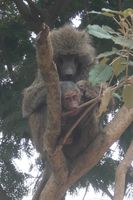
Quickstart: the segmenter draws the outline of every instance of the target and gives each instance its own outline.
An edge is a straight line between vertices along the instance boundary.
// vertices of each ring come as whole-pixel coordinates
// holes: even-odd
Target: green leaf
[[[129,61],[129,66],[132,67],[133,67],[133,61]]]
[[[125,58],[121,57],[117,57],[119,58],[115,58],[113,62],[112,60],[112,66],[113,72],[116,77],[122,72],[125,70],[128,65],[128,63]]]
[[[117,32],[110,27],[106,25],[102,25],[102,28],[109,33],[115,35],[120,36],[120,34],[121,33]]]
[[[89,76],[89,80],[93,85],[97,85],[95,84],[105,82],[112,76],[112,67],[108,65],[104,65],[99,64],[95,65],[93,69],[90,71]]]
[[[102,12],[100,12],[92,10],[92,11],[89,12],[89,14],[102,14]]]
[[[89,14],[96,14],[110,17],[114,17],[114,14],[106,12],[102,12],[94,11],[95,10],[91,11],[90,10]]]
[[[98,25],[88,25],[87,27],[87,31],[90,32],[88,33],[98,38],[107,39],[112,39],[112,36],[106,31],[101,27]]]
[[[102,8],[102,11],[109,13],[112,13],[120,15],[123,13],[120,11],[115,11],[110,9]]]
[[[106,12],[103,12],[102,15],[109,17],[114,17],[114,14]]]
[[[107,108],[109,104],[112,97],[112,92],[111,87],[107,87],[109,88],[106,88],[106,90],[104,90],[101,100],[101,102],[98,113],[98,116],[99,118],[102,114],[103,113],[107,111]]]
[[[133,40],[125,38],[126,37],[120,36],[118,37],[112,37],[112,41],[113,40],[115,44],[118,44],[122,46],[122,47],[126,47],[130,49],[133,49]]]
[[[122,15],[125,17],[131,16],[129,15],[133,14],[133,9],[129,8],[125,10],[122,12]]]
[[[100,60],[100,64],[105,65],[106,65],[109,60],[110,59],[105,57]]]
[[[119,50],[115,49],[111,50],[113,51],[108,51],[100,54],[96,57],[99,59],[104,57],[108,57],[113,55],[119,53]]]
[[[113,95],[112,93],[113,97],[117,98],[120,102],[121,100],[121,96],[117,93],[113,93]]]
[[[133,86],[130,86],[128,85],[124,87],[122,97],[123,95],[124,104],[128,109],[133,108]]]

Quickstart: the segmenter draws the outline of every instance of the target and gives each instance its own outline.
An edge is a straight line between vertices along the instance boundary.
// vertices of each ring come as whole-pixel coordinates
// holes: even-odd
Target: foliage
[[[0,125],[0,132],[2,132],[0,140],[0,186],[1,190],[6,191],[6,194],[9,199],[22,199],[22,196],[26,194],[28,190],[28,186],[24,185],[24,181],[28,178],[28,175],[19,171],[14,164],[13,159],[17,158],[21,158],[21,154],[19,152],[27,142],[26,140],[22,145],[21,141],[24,137],[29,139],[29,132],[26,121],[22,119],[21,110],[21,104],[22,92],[23,88],[30,83],[33,78],[33,73],[29,77],[29,72],[32,70],[34,74],[35,57],[31,39],[29,39],[31,34],[27,29],[17,10],[13,4],[9,1],[5,1],[4,3],[0,3],[0,60],[1,60],[0,67]],[[29,146],[24,150],[28,153],[30,150]]]
[[[95,65],[89,74],[89,79],[92,83],[94,85],[107,81],[109,88],[108,86],[101,98],[102,103],[99,110],[99,117],[102,113],[106,114],[109,103],[109,97],[111,100],[111,92],[116,101],[115,109],[119,107],[120,104],[123,104],[129,109],[133,107],[133,67],[133,9],[130,8],[123,11],[116,11],[108,9],[103,9],[103,12],[99,12],[93,11],[89,13],[94,14],[103,15],[112,18],[118,27],[115,29],[106,25],[98,26],[100,25],[88,25],[87,30],[90,34],[98,38],[106,40],[111,40],[113,45],[111,51],[103,52],[97,56],[99,63]],[[119,147],[122,156],[126,152],[128,147],[130,143],[133,138],[132,134],[133,128],[132,123],[129,128],[125,131],[124,135],[120,138],[119,143]],[[132,173],[128,172],[126,183],[127,185],[127,190],[126,195],[129,196],[133,194],[130,188],[132,184]],[[107,94],[105,93],[107,90]]]
[[[130,77],[129,70],[132,66],[133,53],[132,48],[133,50],[133,33],[132,29],[133,25],[133,9],[128,9],[123,11],[115,11],[108,9],[103,9],[103,12],[95,12],[93,11],[89,13],[94,13],[104,15],[113,18],[116,23],[117,23],[118,27],[117,31],[108,26],[90,25],[88,25],[87,29],[90,34],[101,39],[111,39],[114,44],[112,51],[105,52],[98,55],[98,59],[100,59],[100,61],[98,65],[97,63],[89,74],[89,79],[92,83],[93,85],[107,81],[108,81],[112,91],[113,92],[119,91],[121,88],[122,95],[122,99],[124,103],[127,108],[132,108],[133,106],[133,82],[131,81],[132,77]],[[103,107],[103,109],[104,113],[107,109],[106,110],[107,105],[106,104],[104,109]],[[103,95],[103,98],[107,98],[108,93],[107,96]],[[111,82],[115,78],[116,82]]]
[[[21,157],[20,152],[20,148],[21,150],[23,145],[18,141],[18,138],[12,137],[13,138],[3,137],[0,142],[0,159],[1,157],[0,166],[1,170],[0,171],[1,176],[0,177],[0,183],[2,183],[1,189],[2,187],[3,191],[6,189],[6,195],[12,199],[18,198],[16,199],[20,200],[23,195],[27,194],[28,190],[29,189],[25,187],[24,182],[29,176],[28,174],[18,171],[14,164],[13,159],[15,158],[19,158]],[[18,144],[20,145],[16,145],[16,141]]]

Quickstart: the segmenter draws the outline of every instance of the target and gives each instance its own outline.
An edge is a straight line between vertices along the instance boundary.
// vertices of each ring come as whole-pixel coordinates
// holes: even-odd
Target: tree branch
[[[44,14],[45,12],[37,6],[36,5],[32,0],[26,0],[27,4],[28,3],[32,13],[32,16],[40,17],[44,18],[46,16]]]
[[[122,134],[130,124],[132,122],[133,116],[133,109],[128,110],[127,108],[123,106],[116,115],[114,119],[112,121],[105,129],[106,133],[104,134],[99,134],[95,140],[88,148],[77,160],[72,163],[74,163],[72,168],[70,169],[69,170],[70,174],[69,172],[67,179],[63,182],[57,184],[55,176],[52,173],[52,175],[48,181],[41,194],[41,196],[40,200],[48,200],[48,199],[52,200],[56,199],[61,200],[63,196],[69,187],[73,184],[82,176],[88,172],[92,167],[96,165],[101,158],[108,149]],[[51,192],[52,189],[52,194]]]
[[[69,4],[73,1],[71,0],[57,0],[53,2],[55,3],[50,3],[50,5],[45,5],[45,9],[43,6],[43,9],[38,7],[35,2],[34,2],[31,0],[26,0],[27,4],[27,5],[21,0],[14,0],[14,2],[16,5],[20,13],[23,17],[26,22],[30,28],[30,29],[35,31],[37,33],[41,30],[41,26],[44,21],[47,25],[48,23],[50,27],[54,27],[53,26],[58,16],[60,16],[66,9],[66,8],[71,5]]]
[[[68,188],[78,180],[82,176],[88,172],[92,167],[96,165],[101,158],[108,149],[122,134],[130,124],[133,118],[133,109],[128,110],[124,105],[119,111],[111,122],[105,129],[105,133],[100,133],[96,138],[93,143],[89,145],[87,149],[78,157],[71,163],[71,167],[69,166],[60,146],[57,142],[58,142],[58,138],[60,134],[61,117],[61,113],[60,90],[59,79],[55,64],[53,61],[53,55],[51,41],[48,27],[44,26],[42,30],[39,34],[37,38],[37,56],[38,66],[39,66],[45,82],[47,90],[47,98],[48,106],[47,104],[48,114],[47,118],[48,118],[46,130],[44,134],[44,149],[47,153],[49,162],[50,162],[52,167],[52,171],[50,176],[46,184],[42,187],[43,189],[40,196],[39,200],[52,200],[56,199],[58,200],[62,200],[63,197]]]
[[[97,101],[91,101],[91,100],[81,105],[82,106],[78,106],[81,108],[85,106],[86,104],[87,103],[88,103],[89,106],[90,102],[90,101],[94,103],[88,107],[81,115],[78,119],[73,125],[70,129],[65,135],[63,139],[63,142],[60,143],[62,144],[58,146],[61,148],[62,148],[64,144],[65,144],[67,140],[70,136],[75,128],[77,127],[81,120],[85,118],[85,117],[94,107],[95,105],[96,107],[97,102],[98,102],[96,98],[95,100]]]
[[[41,29],[42,24],[45,20],[45,22],[49,22],[46,20],[49,18],[45,17],[49,14],[45,12],[47,11],[45,9],[44,14],[36,5],[35,3],[30,0],[27,0],[27,5],[21,0],[14,0],[14,2],[16,5],[20,13],[28,25],[30,30],[35,31],[37,34]]]
[[[43,188],[40,196],[39,194],[39,200],[52,200],[56,199],[58,200],[62,200],[63,197],[68,188],[78,180],[82,176],[86,174],[92,167],[96,165],[101,158],[108,149],[122,134],[130,124],[133,119],[133,109],[128,110],[127,108],[123,106],[116,115],[115,117],[108,126],[104,129],[105,133],[100,133],[96,138],[81,155],[74,160],[72,162],[69,166],[67,160],[64,155],[61,148],[58,148],[58,139],[60,134],[61,120],[61,113],[60,90],[59,79],[55,64],[53,61],[53,52],[49,30],[47,26],[44,26],[42,30],[39,34],[37,38],[37,44],[36,48],[37,56],[37,61],[47,89],[47,109],[48,113],[47,118],[47,125],[46,130],[44,134],[44,142],[43,140],[44,151],[47,153],[49,162],[51,163],[52,169],[51,175]]]
[[[114,196],[113,200],[123,200],[124,196],[125,188],[125,180],[127,172],[127,171],[131,165],[131,163],[133,159],[133,141],[132,141],[126,153],[124,158],[118,166],[116,171],[115,184],[115,189]]]
[[[57,183],[56,178],[55,180],[54,174],[52,174],[49,179],[47,183],[40,196],[39,200],[62,200],[67,189],[67,185],[61,183]]]
[[[108,195],[108,198],[109,196],[111,200],[113,200],[113,196],[110,191],[109,191],[107,187],[104,187],[106,186],[102,183],[104,182],[100,182],[99,187],[102,191]]]
[[[71,174],[69,182],[73,182],[77,181],[77,176],[80,177],[82,176],[89,171],[92,167],[96,165],[97,163],[108,149],[115,141],[119,139],[119,138],[126,129],[129,126],[133,119],[133,109],[128,110],[127,108],[123,106],[119,111],[111,122],[112,123],[108,124],[104,130],[105,132],[105,134],[99,134],[93,143],[89,145],[88,149],[75,161]],[[83,164],[84,162],[84,166]]]
[[[58,135],[59,137],[60,131],[61,109],[60,94],[60,89],[58,73],[56,67],[55,63],[53,61],[53,51],[51,42],[50,37],[49,30],[48,26],[44,25],[41,32],[39,34],[37,38],[36,52],[37,56],[38,66],[39,66],[45,82],[46,83],[47,93],[47,98],[48,106],[47,104],[48,115],[47,126],[46,131],[44,135],[44,139],[45,143],[44,146],[46,151],[47,151],[50,157],[53,152],[54,152],[57,140]]]
[[[27,5],[21,0],[13,0],[17,7],[20,13],[26,21],[27,21],[31,20],[31,16],[32,17],[29,9]]]
[[[44,134],[44,149],[47,153],[48,159],[51,163],[54,175],[55,178],[56,176],[56,181],[61,183],[65,181],[68,173],[67,167],[66,160],[63,153],[61,149],[56,149],[57,140],[60,134],[61,120],[61,107],[60,88],[59,79],[56,67],[54,62],[53,61],[53,51],[51,43],[49,31],[48,26],[45,25],[40,33],[37,38],[37,56],[38,66],[39,66],[45,82],[46,83],[47,93],[47,114],[48,112],[47,121],[47,125],[46,130]]]

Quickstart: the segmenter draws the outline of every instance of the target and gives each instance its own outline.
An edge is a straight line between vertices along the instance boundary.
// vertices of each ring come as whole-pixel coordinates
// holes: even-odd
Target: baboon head
[[[59,74],[60,80],[75,81],[81,80],[82,79],[86,79],[88,76],[88,72],[95,61],[95,51],[91,44],[91,40],[89,36],[85,31],[81,30],[81,31],[76,29],[70,25],[66,25],[57,30],[53,30],[51,33],[51,37],[54,53],[54,58]]]

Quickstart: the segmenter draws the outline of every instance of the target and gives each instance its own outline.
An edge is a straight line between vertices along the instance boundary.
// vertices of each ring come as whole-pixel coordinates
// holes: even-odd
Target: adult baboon
[[[49,52],[45,54],[45,58],[41,56],[37,56],[38,65],[43,62],[48,63],[49,59],[53,59],[56,64],[59,75],[60,80],[63,81],[67,80],[68,81],[72,80],[75,82],[82,79],[86,79],[91,66],[95,61],[95,52],[93,47],[92,47],[90,38],[88,34],[84,31],[80,31],[76,29],[69,25],[65,25],[65,26],[57,30],[50,31],[50,43],[52,42],[53,51],[50,46]],[[45,83],[44,79],[39,68],[38,71],[37,76],[32,85],[25,89],[23,94],[24,94],[22,109],[24,117],[28,116],[29,122],[31,129],[32,135],[32,139],[38,151],[43,155],[42,144],[43,139],[42,139],[45,128],[45,124],[47,116],[47,103],[46,101],[47,97]],[[95,126],[97,131],[97,126],[95,122],[95,118],[94,114],[89,116],[89,119],[85,118],[80,125],[76,131],[77,132],[83,133],[85,129],[84,127],[88,126],[90,120],[92,125],[93,126],[89,127],[89,132],[86,134],[87,138],[91,128],[95,131]],[[84,102],[95,97],[93,94],[93,88],[91,85],[86,93],[88,93],[88,98],[82,90],[78,82],[81,93],[83,93],[82,98]],[[43,53],[43,47],[37,50],[37,55]],[[76,151],[75,156],[79,153],[82,148],[81,146],[77,151],[75,146]],[[79,116],[81,114],[77,114],[74,120],[71,119],[71,121],[75,121]],[[40,35],[38,35],[37,42],[39,45],[39,39]],[[44,43],[45,51],[47,49]],[[80,134],[76,134],[76,138]],[[84,89],[86,87],[84,83]],[[93,136],[97,134],[94,133]],[[78,144],[76,142],[76,147]],[[74,147],[71,148],[74,149]]]
[[[80,31],[76,29],[70,25],[66,25],[57,30],[53,30],[50,34],[53,48],[53,58],[56,64],[59,75],[60,80],[62,81],[66,80],[67,81],[72,81],[74,82],[83,79],[87,79],[90,68],[95,62],[95,51],[93,47],[92,48],[91,40],[89,36],[86,32],[82,30]],[[26,117],[30,115],[37,110],[40,106],[46,102],[46,89],[45,84],[39,69],[38,70],[35,80],[29,87],[24,90],[23,104],[22,106],[23,116]]]
[[[89,82],[85,80],[82,80],[75,83],[69,82],[64,82],[61,87],[63,92],[62,103],[63,108],[62,112],[71,110],[70,111],[72,112],[67,112],[67,114],[62,116],[61,127],[61,137],[65,137],[66,134],[70,131],[71,131],[70,137],[68,138],[68,142],[63,145],[63,151],[65,155],[71,162],[79,155],[93,142],[96,137],[102,130],[99,129],[99,125],[98,121],[96,117],[96,113],[98,106],[98,104],[93,104],[92,107],[86,108],[88,107],[81,107],[80,105],[88,101],[93,99],[99,95],[99,90],[100,90],[99,86],[97,86],[93,87]],[[70,108],[72,109],[67,109]]]

